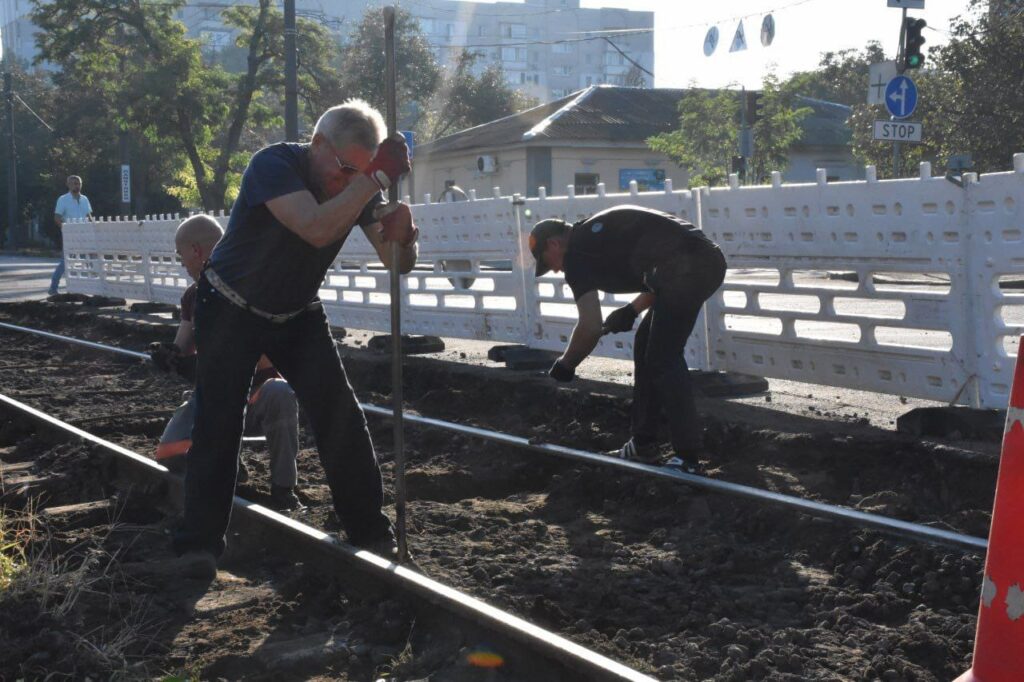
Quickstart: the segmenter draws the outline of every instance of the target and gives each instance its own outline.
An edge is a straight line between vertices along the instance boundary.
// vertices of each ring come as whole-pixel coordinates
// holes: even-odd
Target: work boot
[[[661,457],[660,450],[657,444],[653,443],[645,444],[638,443],[635,437],[629,440],[618,450],[612,451],[609,455],[622,459],[647,464],[656,464],[660,463]]]
[[[305,507],[295,493],[293,488],[288,486],[271,485],[270,504],[269,506],[276,511],[290,511],[303,509]]]

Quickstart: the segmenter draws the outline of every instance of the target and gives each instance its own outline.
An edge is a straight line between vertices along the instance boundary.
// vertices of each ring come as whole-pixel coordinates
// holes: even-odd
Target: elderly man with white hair
[[[363,414],[338,355],[317,290],[352,229],[358,224],[383,261],[390,268],[390,240],[400,243],[400,271],[409,272],[416,262],[418,233],[406,204],[385,206],[381,192],[410,170],[409,151],[400,135],[388,137],[381,114],[361,100],[351,100],[322,114],[309,144],[277,143],[255,153],[244,173],[223,239],[217,244],[199,279],[193,326],[197,348],[196,414],[185,482],[184,520],[174,536],[175,551],[200,563],[211,576],[216,569],[215,560],[225,548],[246,401],[257,361],[265,354],[292,387],[310,422],[338,516],[350,542],[390,558],[397,556],[391,521],[384,515],[381,473]]]

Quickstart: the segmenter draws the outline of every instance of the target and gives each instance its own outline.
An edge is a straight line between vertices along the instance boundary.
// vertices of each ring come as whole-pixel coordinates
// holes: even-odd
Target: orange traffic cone
[[[972,668],[958,678],[956,682],[1018,682],[1024,678],[1024,541],[1024,422],[1024,337],[1022,337],[1010,396],[997,482],[979,612]]]

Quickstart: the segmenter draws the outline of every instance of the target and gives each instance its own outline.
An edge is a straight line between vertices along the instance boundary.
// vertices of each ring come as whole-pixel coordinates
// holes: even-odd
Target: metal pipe
[[[721,480],[686,473],[670,468],[653,466],[559,445],[538,442],[526,438],[409,413],[404,419],[422,426],[441,429],[547,455],[570,459],[594,465],[614,467],[632,473],[655,477],[723,494],[780,505],[815,516],[829,518],[892,533],[899,536],[984,553],[988,546],[986,539],[856,510]],[[96,349],[135,356],[144,355],[131,351],[4,323],[0,323],[0,327],[74,343],[80,343]],[[362,410],[370,414],[392,417],[392,410],[372,404],[361,403]]]
[[[146,353],[138,352],[84,340],[20,326],[2,322],[0,322],[0,328],[31,334],[50,339],[103,351],[114,352],[144,360],[150,360],[150,356]]]
[[[510,639],[523,645],[553,666],[558,679],[585,680],[599,680],[611,682],[656,682],[652,678],[521,618],[508,613],[415,571],[395,564],[367,550],[362,550],[341,542],[331,535],[235,495],[232,502],[234,509],[287,536],[290,547],[299,547],[299,551],[318,550],[336,558],[336,565],[368,573],[375,579],[420,597],[478,628]],[[48,414],[0,393],[0,404],[16,410],[35,421],[77,437],[107,450],[137,466],[149,476],[171,481],[172,474],[163,466],[148,458],[68,424]]]
[[[399,563],[405,563],[407,555],[406,526],[406,498],[403,409],[404,405],[402,363],[401,305],[402,299],[400,270],[401,250],[399,242],[395,241],[390,244],[391,261],[390,274],[390,300],[392,355],[392,402],[394,457],[396,528]],[[395,40],[395,7],[387,6],[383,11],[385,25],[386,89],[386,104],[387,132],[390,137],[397,132],[397,100]],[[399,188],[397,182],[392,182],[388,191],[388,202],[392,204],[399,202]]]

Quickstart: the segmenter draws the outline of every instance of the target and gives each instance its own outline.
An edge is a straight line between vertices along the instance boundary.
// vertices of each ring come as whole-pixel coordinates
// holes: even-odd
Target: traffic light
[[[925,42],[922,32],[927,25],[925,20],[919,18],[907,17],[904,24],[905,36],[903,63],[903,69],[915,69],[919,68],[923,65],[925,58],[921,51],[921,47]]]
[[[758,121],[761,116],[761,103],[762,93],[751,91],[745,92],[745,100],[744,104],[745,110],[745,118],[748,125],[752,126]]]

